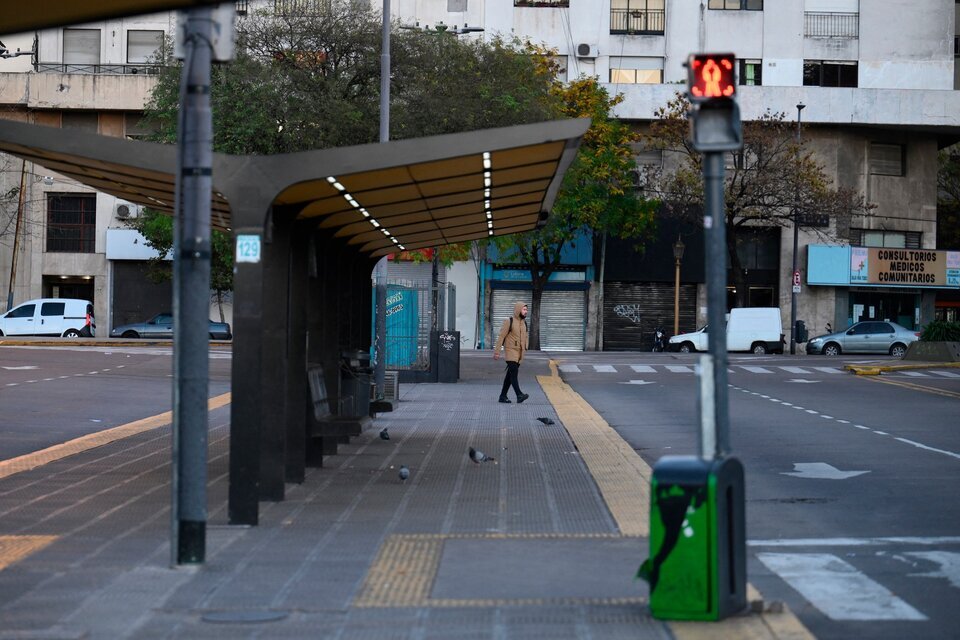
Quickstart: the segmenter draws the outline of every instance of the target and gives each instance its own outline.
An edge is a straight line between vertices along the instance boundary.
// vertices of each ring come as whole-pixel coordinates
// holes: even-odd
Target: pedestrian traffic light
[[[735,76],[736,60],[734,54],[695,54],[690,56],[688,63],[688,80],[689,92],[691,101],[696,102],[712,99],[734,98],[736,94],[736,80]]]
[[[688,98],[694,107],[690,110],[691,133],[691,143],[694,149],[703,152],[719,152],[736,150],[742,148],[742,130],[738,105],[736,101],[736,57],[732,54],[692,54],[688,61]]]

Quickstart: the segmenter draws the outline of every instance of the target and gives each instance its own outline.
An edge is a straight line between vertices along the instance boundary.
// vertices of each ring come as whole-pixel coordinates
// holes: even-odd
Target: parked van
[[[779,308],[760,307],[758,308],[734,308],[728,315],[726,328],[727,350],[752,352],[757,354],[774,353],[783,353],[785,343],[782,328],[781,313]],[[669,346],[670,351],[691,352],[708,350],[707,326],[695,332],[670,337]]]
[[[85,300],[60,298],[30,300],[19,305],[0,317],[0,336],[30,335],[36,336],[91,337],[95,336],[95,322],[92,302]]]

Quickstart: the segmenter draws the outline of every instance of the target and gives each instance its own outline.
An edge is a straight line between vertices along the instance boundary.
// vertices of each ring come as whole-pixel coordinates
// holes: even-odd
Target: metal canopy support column
[[[292,222],[282,209],[274,207],[270,238],[264,245],[263,272],[262,326],[263,330],[260,378],[260,392],[262,396],[260,442],[260,500],[283,501],[285,489],[286,435],[288,367],[287,362],[289,291],[289,256]]]
[[[306,455],[306,426],[305,411],[307,404],[306,372],[307,368],[306,338],[307,324],[306,304],[308,281],[308,252],[310,228],[305,225],[294,226],[290,244],[288,313],[289,317],[287,343],[287,372],[286,451],[285,478],[286,482],[301,483],[305,480]]]

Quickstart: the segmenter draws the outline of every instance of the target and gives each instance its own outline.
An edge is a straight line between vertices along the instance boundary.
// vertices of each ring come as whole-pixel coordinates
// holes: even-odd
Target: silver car
[[[142,338],[167,339],[173,339],[173,316],[169,313],[160,313],[145,322],[115,327],[111,332],[111,337],[131,338],[136,339]],[[216,322],[210,319],[209,324],[209,339],[230,340],[232,336],[230,325],[226,323]]]
[[[895,323],[886,321],[864,321],[854,324],[845,330],[815,337],[807,342],[806,350],[808,354],[819,354],[834,356],[843,353],[877,353],[888,354],[901,359],[905,354],[909,345],[918,340],[920,334]]]

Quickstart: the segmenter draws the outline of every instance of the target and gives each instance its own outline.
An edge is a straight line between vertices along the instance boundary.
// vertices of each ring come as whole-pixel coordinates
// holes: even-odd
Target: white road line
[[[909,552],[904,555],[916,557],[939,565],[939,570],[929,572],[908,574],[913,577],[946,578],[954,588],[960,588],[960,554],[956,553],[941,551],[929,551],[927,552]]]
[[[810,414],[817,414],[818,412],[819,411],[808,409],[805,410],[805,411]]]
[[[868,430],[871,428],[861,425],[855,425],[854,424],[855,428],[861,429]]]
[[[838,374],[843,372],[840,369],[833,367],[812,367],[816,370],[830,374]]]
[[[939,376],[950,378],[960,378],[960,374],[948,371],[935,370],[931,370],[930,372]]]
[[[576,365],[559,365],[559,370],[566,373],[579,373],[581,372],[580,368]]]
[[[634,372],[639,373],[656,373],[656,371],[653,367],[646,365],[630,365],[630,367]]]
[[[598,373],[616,373],[617,371],[615,367],[611,365],[592,365],[594,370]]]
[[[932,447],[910,440],[903,438],[897,437],[894,439],[911,445],[923,449],[947,455],[955,458],[960,459],[960,454],[953,452]]]
[[[762,367],[754,366],[736,365],[752,373],[765,374],[769,374],[773,372]]]
[[[887,432],[883,432],[878,430],[874,430],[874,433],[880,435],[889,435]]]
[[[18,386],[18,383],[7,383],[5,386],[9,387]]]
[[[820,417],[824,419],[833,419],[833,416],[830,416],[825,414],[821,414]]]
[[[912,377],[928,377],[927,374],[917,371],[902,371],[901,374]]]
[[[666,368],[670,371],[676,373],[693,373],[693,369],[689,366],[675,365],[666,365]]]
[[[787,372],[797,374],[809,374],[810,372],[800,367],[784,366],[777,367]]]
[[[837,556],[830,554],[799,554],[761,553],[757,556],[769,569],[777,574],[824,614],[834,620],[927,620],[926,616]]]
[[[850,424],[850,421],[841,419],[837,419],[837,422],[844,424]]]
[[[938,537],[905,537],[829,538],[766,539],[747,540],[748,546],[763,547],[822,547],[845,546],[872,546],[896,544],[901,545],[919,545],[936,546],[960,544],[960,536],[942,536]]]

